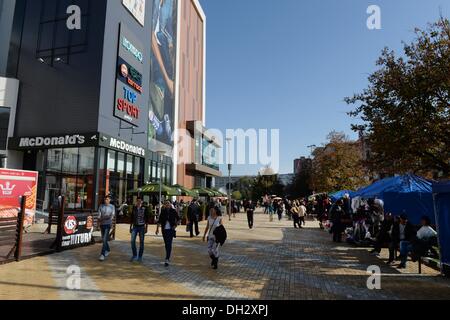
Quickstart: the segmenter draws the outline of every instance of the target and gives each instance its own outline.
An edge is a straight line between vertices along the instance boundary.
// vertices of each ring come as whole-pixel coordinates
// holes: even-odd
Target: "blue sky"
[[[357,135],[349,129],[354,120],[346,114],[351,108],[343,102],[344,97],[359,92],[367,86],[367,76],[375,70],[375,62],[385,45],[398,52],[402,49],[402,41],[411,41],[415,27],[425,27],[427,23],[438,20],[441,10],[445,17],[450,17],[450,2],[446,0],[214,0],[200,0],[207,16],[207,127],[220,129],[235,128],[280,129],[280,173],[293,173],[293,158],[309,155],[308,145],[319,145],[325,141],[327,134],[333,130],[343,131],[356,140]],[[366,23],[368,16],[366,12],[369,5],[380,5],[382,16],[382,30],[368,30]],[[242,165],[234,168],[233,174],[255,174],[261,166]]]

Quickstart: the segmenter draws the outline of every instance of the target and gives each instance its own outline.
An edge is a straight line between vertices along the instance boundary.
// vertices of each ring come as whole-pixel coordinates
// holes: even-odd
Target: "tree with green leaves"
[[[390,175],[394,174],[413,173],[425,175],[430,174],[446,178],[450,177],[450,38],[450,22],[442,17],[438,22],[430,24],[425,30],[415,29],[415,39],[409,44],[404,44],[404,55],[399,57],[392,51],[386,48],[377,62],[378,70],[369,76],[369,87],[362,92],[346,99],[347,104],[356,105],[356,109],[349,114],[354,117],[359,117],[364,121],[364,125],[354,125],[353,129],[364,133],[370,148],[371,155],[366,164],[374,172]]]

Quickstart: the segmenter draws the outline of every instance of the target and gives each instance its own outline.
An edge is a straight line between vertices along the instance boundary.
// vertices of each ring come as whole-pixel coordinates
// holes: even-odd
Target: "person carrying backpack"
[[[211,266],[216,270],[218,269],[219,255],[219,249],[220,243],[216,241],[216,237],[215,232],[218,227],[223,225],[223,220],[222,213],[220,209],[216,207],[211,208],[210,214],[204,234],[203,239],[204,243],[206,240],[208,244],[208,252],[211,259]]]

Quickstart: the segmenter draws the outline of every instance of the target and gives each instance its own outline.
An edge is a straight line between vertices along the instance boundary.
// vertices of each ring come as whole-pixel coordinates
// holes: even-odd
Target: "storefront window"
[[[63,159],[62,172],[68,174],[77,174],[78,162],[78,154],[79,150],[78,148],[74,148],[72,149],[64,149],[63,152]]]
[[[116,152],[114,151],[108,151],[107,169],[107,170],[114,171],[116,170]]]
[[[130,198],[130,191],[134,190],[142,186],[142,180],[143,174],[142,169],[143,167],[142,162],[143,160],[137,157],[118,152],[116,157],[114,152],[110,151],[108,154],[108,166],[106,184],[109,193],[112,197],[113,202],[117,205],[122,204]]]
[[[106,183],[105,185],[106,179],[105,171],[106,165],[105,166],[106,156],[106,149],[100,147],[99,152],[99,160],[98,169],[99,167],[98,174],[98,186],[99,200],[98,198],[99,203],[97,204],[100,204],[103,200],[103,198],[106,193]]]
[[[77,183],[77,196],[76,207],[83,209],[88,208],[92,208],[93,204],[94,182],[95,155],[95,148],[81,148],[79,151],[79,161]]]
[[[47,161],[47,170],[49,171],[60,172],[62,169],[62,156],[63,152],[62,149],[51,149],[53,150],[48,150]]]

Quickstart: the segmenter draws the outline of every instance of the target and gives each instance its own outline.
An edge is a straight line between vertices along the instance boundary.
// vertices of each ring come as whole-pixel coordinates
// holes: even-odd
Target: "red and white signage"
[[[38,183],[38,172],[4,169],[0,169],[0,218],[4,218],[17,217],[20,207],[20,196],[27,196],[24,225],[29,225],[33,224],[34,217],[36,210],[37,189]]]

